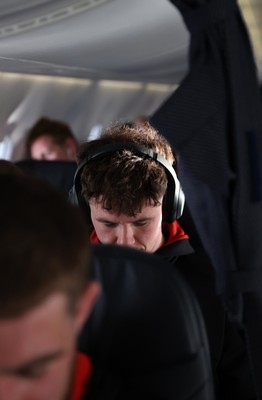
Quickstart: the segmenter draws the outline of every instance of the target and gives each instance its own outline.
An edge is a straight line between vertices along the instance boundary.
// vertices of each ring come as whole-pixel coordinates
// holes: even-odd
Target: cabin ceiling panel
[[[187,56],[189,40],[189,36],[179,11],[167,0],[8,0],[0,0],[0,71],[15,72],[93,79],[110,79],[179,84],[188,70]],[[239,0],[251,37],[260,74],[262,77],[262,0]]]

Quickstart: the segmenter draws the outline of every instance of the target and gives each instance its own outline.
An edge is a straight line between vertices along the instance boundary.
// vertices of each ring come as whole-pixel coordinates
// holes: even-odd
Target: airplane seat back
[[[28,159],[24,160],[18,161],[14,163],[20,168],[29,173],[46,181],[63,193],[67,198],[70,190],[73,184],[74,177],[77,167],[76,162],[72,161],[56,161],[39,160]]]
[[[102,289],[102,293],[89,319],[86,323],[80,336],[78,349],[91,357],[94,368],[90,389],[90,399],[95,400],[105,399],[109,400],[122,399],[129,400],[138,399],[210,400],[214,400],[214,393],[208,341],[201,312],[196,299],[191,290],[178,272],[158,256],[129,248],[115,245],[93,245],[92,278],[100,282]]]

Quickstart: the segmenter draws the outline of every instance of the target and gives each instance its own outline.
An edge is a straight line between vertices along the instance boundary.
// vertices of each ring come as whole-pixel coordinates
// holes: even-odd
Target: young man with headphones
[[[184,195],[172,165],[174,158],[168,143],[152,129],[148,128],[144,137],[139,129],[123,128],[119,126],[104,134],[103,138],[83,144],[79,152],[80,161],[85,160],[79,166],[76,175],[75,186],[78,198],[83,196],[82,206],[86,208],[86,214],[91,214],[92,223],[95,228],[90,239],[93,243],[116,244],[124,245],[154,253],[168,241],[172,240],[171,235],[177,241],[182,233],[175,219],[181,216],[184,204]],[[128,141],[127,132],[131,133],[132,141]],[[151,148],[146,146],[151,140]],[[153,152],[159,148],[159,153]],[[86,154],[89,160],[86,164]],[[78,191],[81,186],[81,195]]]
[[[147,123],[141,127],[132,127],[123,124],[106,129],[99,139],[84,143],[80,146],[78,157],[78,168],[75,175],[74,184],[70,194],[71,201],[80,205],[91,228],[90,243],[117,244],[131,247],[159,255],[173,264],[194,290],[203,314],[209,339],[210,349],[217,399],[235,398],[248,400],[255,399],[254,390],[244,341],[239,330],[229,321],[221,302],[215,291],[214,272],[209,260],[202,248],[195,252],[190,243],[188,235],[184,232],[177,220],[183,213],[185,198],[173,165],[175,160],[170,146],[166,139]]]

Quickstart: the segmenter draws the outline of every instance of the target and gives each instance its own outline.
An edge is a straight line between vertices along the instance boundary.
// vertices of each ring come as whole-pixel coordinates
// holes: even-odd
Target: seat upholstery
[[[48,182],[60,191],[67,197],[70,190],[73,184],[74,175],[76,170],[77,166],[76,162],[72,161],[61,161],[33,160],[29,159],[27,160],[23,160],[15,162],[17,166],[25,171],[42,179]]]
[[[213,386],[208,344],[203,320],[197,301],[192,292],[178,272],[174,271],[171,266],[156,255],[145,253],[141,251],[114,245],[93,245],[93,256],[92,277],[100,282],[102,287],[102,294],[90,318],[85,325],[79,340],[79,350],[90,355],[94,365],[94,372],[91,384],[91,394],[89,398],[96,400],[103,399],[163,399],[186,400],[214,400]]]

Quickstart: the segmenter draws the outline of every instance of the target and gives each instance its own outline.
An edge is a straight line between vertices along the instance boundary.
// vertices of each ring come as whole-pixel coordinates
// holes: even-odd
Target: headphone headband
[[[151,149],[134,143],[124,142],[116,142],[118,143],[104,145],[97,149],[89,152],[85,158],[80,162],[76,171],[75,175],[76,177],[80,170],[90,161],[95,158],[103,157],[106,154],[115,153],[121,150],[130,150],[134,152],[143,156],[146,155],[164,165],[168,169],[173,169],[172,165],[168,162],[166,158],[155,152]]]

